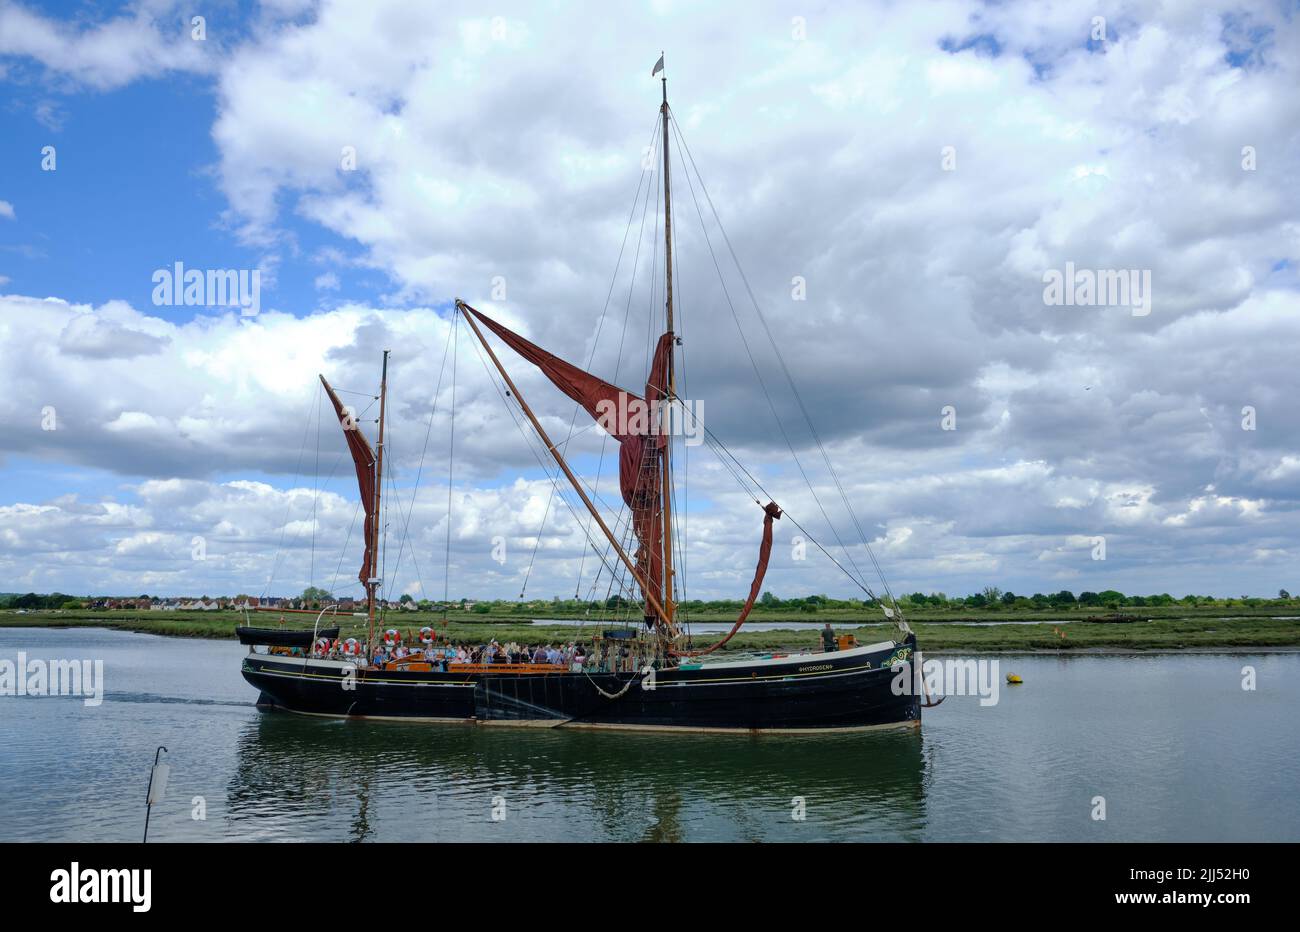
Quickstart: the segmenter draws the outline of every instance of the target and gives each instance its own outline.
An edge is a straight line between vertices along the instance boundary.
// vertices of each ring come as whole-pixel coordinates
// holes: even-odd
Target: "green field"
[[[909,612],[908,618],[923,648],[931,652],[1121,649],[1300,648],[1300,619],[1270,617],[1294,612],[1280,607],[1164,606],[1130,611],[1147,620],[1128,623],[1082,622],[1093,611],[1079,608],[1047,611]],[[126,610],[42,610],[20,613],[0,610],[0,627],[103,627],[181,637],[234,638],[234,625],[245,622],[243,614],[231,611],[173,612]],[[456,610],[446,615],[421,612],[392,612],[385,625],[407,632],[429,624],[454,641],[480,644],[492,638],[523,643],[558,642],[588,636],[602,625],[593,622],[584,628],[526,623],[517,616],[500,617]],[[727,651],[811,647],[818,643],[817,629],[806,622],[831,622],[838,633],[855,633],[861,643],[891,638],[894,627],[866,617],[859,611],[824,611],[814,618],[798,613],[755,613],[751,622],[803,622],[787,630],[757,631],[743,629],[727,646]],[[348,615],[322,622],[343,628],[343,637],[365,632],[365,619]],[[289,628],[312,628],[312,615],[287,614]],[[278,614],[254,613],[251,624],[266,626],[278,625]],[[732,616],[695,614],[694,622],[731,622]],[[1008,621],[1035,623],[981,626],[953,622]],[[718,635],[697,634],[696,644],[710,644]]]

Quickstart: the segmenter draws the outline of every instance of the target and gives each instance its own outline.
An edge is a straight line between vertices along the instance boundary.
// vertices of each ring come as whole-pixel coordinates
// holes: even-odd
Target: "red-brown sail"
[[[770,557],[773,538],[773,521],[781,517],[782,512],[775,502],[769,502],[764,509],[765,514],[762,537],[757,564],[748,597],[730,631],[720,640],[705,648],[687,651],[674,651],[679,656],[699,656],[717,649],[725,644],[736,634],[747,619],[762,587]]]
[[[365,513],[364,534],[365,546],[362,567],[358,576],[363,585],[367,584],[371,574],[373,532],[374,528],[375,455],[354,417],[347,412],[337,395],[322,374],[320,380],[334,408],[354,462],[363,508]]]
[[[544,350],[466,304],[465,309],[521,356],[539,368],[559,389],[576,402],[612,436],[620,443],[619,470],[621,496],[631,512],[633,530],[638,542],[635,559],[638,569],[656,594],[662,591],[662,498],[656,466],[659,453],[667,438],[655,425],[656,405],[667,398],[666,374],[673,341],[672,333],[665,333],[658,340],[643,398],[599,378]]]

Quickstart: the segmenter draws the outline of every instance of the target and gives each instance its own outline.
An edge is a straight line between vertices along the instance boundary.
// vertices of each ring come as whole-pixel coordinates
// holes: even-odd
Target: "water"
[[[999,704],[982,709],[975,698],[953,698],[925,714],[924,730],[810,737],[675,735],[348,722],[260,712],[237,669],[244,649],[231,642],[175,639],[97,629],[0,629],[0,658],[103,658],[107,683],[105,702],[95,709],[72,697],[0,697],[0,840],[139,840],[145,790],[156,744],[167,745],[172,769],[166,798],[152,813],[150,838],[179,841],[272,840],[688,840],[1300,840],[1300,804],[1295,769],[1300,750],[1300,654],[1002,657],[1002,673],[1020,673],[1026,685],[1002,689]],[[1241,690],[1242,666],[1257,670],[1258,690]],[[1091,819],[1094,796],[1106,797],[1107,820]],[[794,796],[806,800],[806,820],[791,819]],[[504,800],[505,821],[492,821],[494,798]],[[206,820],[193,819],[198,796],[206,806]]]
[[[1058,625],[1087,623],[1083,617],[1047,620],[1001,620],[971,621],[959,620],[925,621],[920,624],[940,624],[952,626],[986,627],[1047,624]],[[808,631],[822,629],[824,621],[746,622],[744,631]],[[725,633],[733,627],[734,622],[696,622],[689,625],[691,634]],[[894,629],[894,622],[870,622],[862,623],[840,620],[832,622],[835,628],[847,630],[861,627]],[[551,626],[592,626],[593,621],[577,619],[532,619],[531,624]],[[1216,619],[1221,621],[1248,620],[1295,621],[1295,616],[1227,616]],[[1153,620],[1139,616],[1140,620],[1131,624],[1139,624]],[[1162,616],[1160,620],[1178,620],[1177,616]]]
[[[819,631],[824,625],[825,621],[804,622],[796,621],[774,622],[757,622],[747,621],[744,626],[745,632],[764,631]],[[689,630],[692,635],[724,633],[730,631],[735,622],[693,622],[689,624]],[[965,626],[990,626],[1043,624],[1043,621],[998,620],[994,621],[943,621],[944,625]],[[580,619],[532,619],[531,624],[540,626],[595,627],[597,623]],[[832,623],[837,630],[854,630],[861,627],[870,628],[888,628],[892,631],[898,626],[893,622],[853,622],[838,620]],[[1065,624],[1073,621],[1055,621],[1050,624]]]

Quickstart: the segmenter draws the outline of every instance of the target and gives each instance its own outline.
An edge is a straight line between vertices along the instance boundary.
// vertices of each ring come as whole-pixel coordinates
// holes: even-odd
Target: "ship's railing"
[[[570,668],[568,664],[508,663],[448,663],[447,668],[448,672],[455,673],[558,673],[569,672]]]

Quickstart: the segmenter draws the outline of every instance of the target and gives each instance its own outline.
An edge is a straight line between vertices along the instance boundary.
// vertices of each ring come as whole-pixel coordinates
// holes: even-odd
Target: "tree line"
[[[901,609],[960,610],[976,609],[1021,610],[1066,609],[1076,607],[1114,610],[1133,607],[1224,605],[1254,606],[1293,601],[1288,589],[1280,589],[1275,599],[1242,595],[1238,599],[1188,594],[1178,598],[1169,594],[1135,595],[1112,590],[1073,592],[1069,590],[1025,596],[990,585],[979,592],[953,598],[942,592],[924,593],[916,592],[897,598]],[[444,601],[416,600],[410,594],[401,596],[398,602],[423,611],[466,611],[480,615],[573,615],[595,610],[616,611],[636,611],[636,603],[617,595],[596,602],[572,598],[521,600],[479,600],[463,598]],[[837,599],[821,594],[783,599],[766,590],[754,605],[754,613],[808,613],[880,609],[873,599]],[[38,610],[86,608],[92,597],[80,597],[57,592],[46,594],[0,593],[0,608]],[[688,612],[703,613],[740,611],[743,600],[696,600],[679,601],[679,607]],[[326,605],[331,599],[327,591],[309,587],[301,597],[308,604]]]

